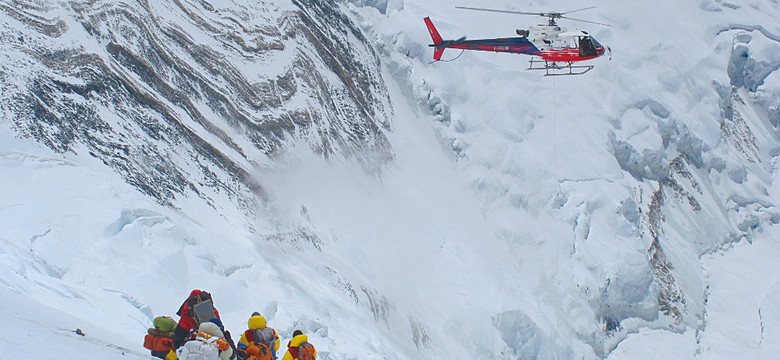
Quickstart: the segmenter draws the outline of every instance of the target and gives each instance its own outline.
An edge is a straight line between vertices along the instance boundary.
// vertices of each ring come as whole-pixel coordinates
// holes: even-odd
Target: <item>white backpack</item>
[[[179,360],[220,360],[220,351],[216,342],[219,339],[216,337],[212,337],[208,339],[204,339],[199,337],[194,340],[191,340],[185,343],[180,349]]]

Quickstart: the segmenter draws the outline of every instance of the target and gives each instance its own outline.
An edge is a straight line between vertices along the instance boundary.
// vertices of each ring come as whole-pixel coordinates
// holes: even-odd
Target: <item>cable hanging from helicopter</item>
[[[457,6],[458,9],[503,13],[540,16],[548,18],[548,24],[530,25],[528,29],[516,29],[517,37],[468,40],[464,37],[456,40],[444,40],[428,16],[423,18],[433,41],[429,46],[434,48],[433,61],[440,61],[444,50],[448,48],[453,49],[499,52],[523,54],[532,56],[528,70],[545,70],[545,76],[562,75],[581,75],[594,68],[594,65],[587,65],[579,64],[580,61],[591,60],[612,52],[610,48],[601,44],[587,32],[579,30],[570,31],[557,25],[557,19],[565,19],[606,26],[610,25],[602,23],[564,16],[571,13],[595,8],[595,6],[564,12],[528,12]]]

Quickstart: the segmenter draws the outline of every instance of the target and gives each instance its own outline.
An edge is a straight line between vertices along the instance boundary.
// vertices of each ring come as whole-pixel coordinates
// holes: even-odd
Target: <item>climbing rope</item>
[[[558,197],[560,193],[560,184],[557,171],[557,104],[556,99],[555,76],[552,80],[553,122],[553,167],[555,186],[553,197],[553,212],[555,228],[552,234],[555,236],[559,228],[559,220]],[[555,248],[555,265],[556,263],[555,275],[556,307],[555,312],[556,316],[555,347],[556,359],[560,359],[560,345],[559,341],[561,325],[561,316],[560,312],[561,308],[560,284],[559,271],[560,273],[559,262],[559,247],[556,241],[552,241]]]

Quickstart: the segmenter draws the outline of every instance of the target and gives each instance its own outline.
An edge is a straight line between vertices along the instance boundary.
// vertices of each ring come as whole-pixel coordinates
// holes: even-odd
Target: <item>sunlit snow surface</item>
[[[455,4],[445,1],[389,1],[344,3],[343,7],[378,49],[393,104],[391,142],[396,159],[377,176],[348,161],[320,159],[303,146],[255,173],[270,198],[251,229],[244,226],[242,210],[226,203],[213,208],[196,197],[177,201],[175,210],[151,201],[86,152],[55,154],[30,140],[15,138],[11,125],[0,117],[0,319],[14,334],[0,345],[0,352],[15,358],[62,359],[149,358],[141,340],[154,315],[173,315],[191,289],[210,290],[228,330],[239,335],[252,311],[261,311],[287,342],[296,327],[308,332],[322,359],[580,359],[774,359],[780,351],[780,305],[777,188],[773,181],[778,145],[780,48],[779,5],[771,1],[620,2],[500,1]],[[521,11],[561,11],[598,6],[571,16],[614,25],[607,27],[561,20],[559,25],[586,30],[613,50],[612,59],[596,59],[594,70],[580,77],[546,78],[527,70],[526,56],[467,52],[454,61],[431,64],[432,48],[422,18],[429,15],[445,38],[513,37],[515,29],[547,20],[540,18],[462,11],[453,5],[480,6]],[[655,231],[670,271],[665,273],[650,265]],[[445,59],[454,59],[460,51],[446,50]],[[679,301],[663,305],[662,293]]]

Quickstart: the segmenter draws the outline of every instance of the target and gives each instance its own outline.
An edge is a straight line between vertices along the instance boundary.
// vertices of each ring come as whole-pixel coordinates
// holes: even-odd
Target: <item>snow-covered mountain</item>
[[[431,39],[421,19],[429,15],[445,38],[505,37],[544,18],[463,11],[446,1],[166,1],[0,1],[2,49],[0,62],[0,320],[17,331],[0,349],[11,358],[149,358],[141,340],[154,315],[173,315],[192,288],[210,290],[228,330],[240,333],[252,311],[261,311],[286,342],[296,328],[306,331],[323,359],[655,359],[775,358],[780,351],[779,221],[780,190],[774,182],[780,135],[780,5],[773,1],[626,2],[601,0],[588,5],[571,1],[490,1],[464,5],[523,11],[564,11],[597,5],[576,17],[613,25],[609,27],[561,19],[559,25],[584,30],[612,49],[612,57],[593,60],[595,69],[579,77],[545,77],[528,70],[525,56],[446,50],[444,62],[432,63]],[[39,349],[43,340],[57,350]]]

